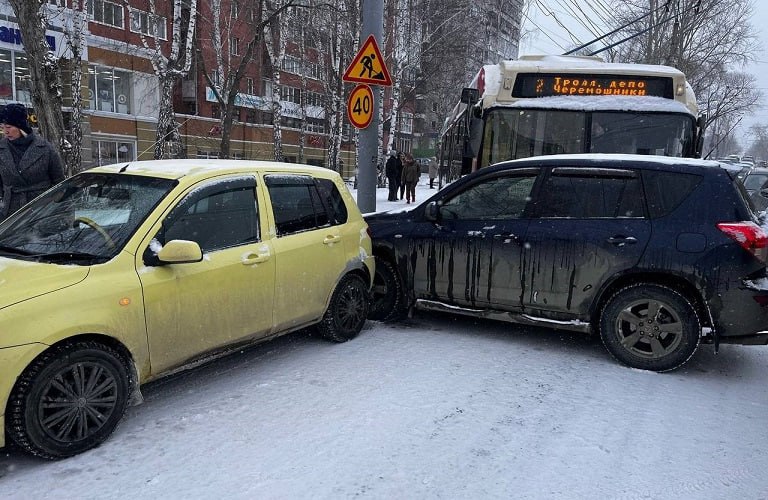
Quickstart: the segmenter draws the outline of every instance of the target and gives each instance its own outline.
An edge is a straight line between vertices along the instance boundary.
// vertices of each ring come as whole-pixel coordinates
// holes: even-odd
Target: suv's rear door
[[[545,178],[534,205],[534,217],[527,230],[523,267],[525,290],[523,301],[524,308],[535,315],[536,310],[563,313],[563,319],[573,315],[585,317],[596,293],[607,280],[632,268],[637,264],[650,238],[651,226],[646,214],[641,180],[638,172],[630,169],[614,168],[554,167]]]

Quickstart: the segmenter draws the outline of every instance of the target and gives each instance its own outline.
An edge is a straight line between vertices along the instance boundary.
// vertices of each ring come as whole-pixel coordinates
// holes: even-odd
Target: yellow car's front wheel
[[[6,417],[7,432],[13,441],[27,451],[42,458],[55,459],[72,456],[97,446],[111,434],[124,414],[131,388],[128,365],[125,358],[112,348],[92,341],[81,341],[55,346],[42,354],[26,369],[15,385],[9,401]]]

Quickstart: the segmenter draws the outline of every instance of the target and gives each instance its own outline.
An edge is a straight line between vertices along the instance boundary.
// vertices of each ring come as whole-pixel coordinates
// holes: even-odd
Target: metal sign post
[[[374,85],[391,85],[391,81],[376,41],[383,41],[383,0],[362,0],[361,14],[362,18],[360,37],[360,51],[345,72],[343,81]],[[365,108],[354,109],[355,104],[361,105],[368,94],[361,93],[359,98],[351,99],[348,105],[353,107],[352,113],[361,117],[361,123],[366,125],[359,134],[359,147],[357,177],[358,182],[357,203],[362,213],[376,212],[376,198],[377,176],[379,113],[381,106],[381,95],[377,87],[373,92],[373,105],[369,124]]]

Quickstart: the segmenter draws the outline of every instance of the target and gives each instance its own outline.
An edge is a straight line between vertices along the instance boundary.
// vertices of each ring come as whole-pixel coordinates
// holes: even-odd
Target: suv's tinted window
[[[220,182],[193,191],[176,207],[163,224],[163,228],[157,238],[162,244],[175,239],[182,239],[197,242],[203,251],[210,251],[234,246],[259,240],[258,214],[255,196],[255,180],[251,178],[232,181]]]
[[[543,185],[539,205],[539,216],[554,218],[636,218],[644,216],[642,191],[639,178],[632,171],[603,169],[592,171],[574,172],[578,169],[555,169]]]
[[[650,218],[656,218],[661,217],[670,213],[679,206],[682,201],[686,198],[701,181],[701,177],[694,174],[647,170],[642,173]]]
[[[322,200],[321,194],[312,177],[304,175],[268,175],[265,179],[270,194],[278,236],[309,230],[329,225],[329,214]]]
[[[443,218],[448,219],[508,219],[521,217],[530,198],[530,194],[536,178],[535,174],[520,176],[510,176],[490,178],[473,185],[443,203],[440,212]]]

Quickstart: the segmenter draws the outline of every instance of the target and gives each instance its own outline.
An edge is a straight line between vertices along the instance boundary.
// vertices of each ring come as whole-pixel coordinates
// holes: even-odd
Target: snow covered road
[[[660,374],[625,368],[613,360],[598,341],[584,335],[419,312],[414,318],[395,324],[369,323],[358,339],[337,346],[301,331],[145,387],[145,403],[131,408],[115,434],[99,448],[60,462],[43,462],[13,451],[0,455],[0,498],[27,500],[46,497],[96,499],[247,498],[556,498],[749,499],[768,498],[768,383],[768,347],[723,346],[717,356],[710,346],[702,346],[692,360],[677,372]]]

